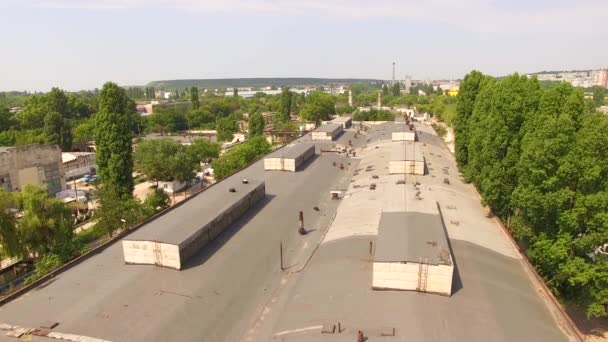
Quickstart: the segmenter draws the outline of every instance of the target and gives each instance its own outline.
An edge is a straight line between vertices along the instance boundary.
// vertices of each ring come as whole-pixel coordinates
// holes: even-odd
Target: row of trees
[[[393,113],[389,111],[385,110],[379,110],[375,108],[371,108],[369,111],[357,111],[353,116],[353,121],[393,121],[395,117]]]
[[[499,80],[474,71],[466,76],[460,87],[455,125],[456,160],[466,179],[476,185],[483,199],[506,224],[526,250],[528,256],[548,285],[562,299],[583,306],[590,317],[605,316],[608,300],[608,153],[605,147],[608,143],[608,117],[595,112],[585,101],[583,90],[565,83],[544,90],[536,79],[515,74]]]

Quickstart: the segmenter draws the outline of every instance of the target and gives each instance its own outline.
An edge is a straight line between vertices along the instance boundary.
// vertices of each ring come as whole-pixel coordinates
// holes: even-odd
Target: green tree
[[[217,179],[222,179],[232,174],[255,160],[268,153],[271,149],[270,145],[263,136],[256,136],[244,143],[235,147],[217,159],[213,161],[212,166],[214,170],[214,177]]]
[[[54,198],[50,198],[46,189],[31,185],[26,185],[21,191],[19,199],[20,207],[23,213],[23,217],[19,221],[19,234],[25,256],[33,255],[39,257],[48,254],[57,254],[66,259],[72,256],[73,250],[73,228],[71,211],[61,200]]]
[[[467,164],[468,160],[468,145],[469,120],[472,115],[476,101],[477,96],[481,90],[482,82],[490,82],[488,78],[484,81],[484,75],[478,71],[473,71],[468,74],[465,77],[459,88],[459,93],[457,99],[456,109],[457,115],[454,123],[455,141],[455,154],[456,160],[459,166],[463,166]]]
[[[51,144],[58,145],[64,151],[69,151],[71,147],[72,141],[72,132],[68,120],[62,117],[60,113],[52,111],[47,113],[44,119],[44,133],[46,137],[46,143]]]
[[[231,141],[233,138],[233,134],[238,131],[238,126],[236,120],[231,117],[226,117],[217,119],[216,131],[217,129],[217,141]]]
[[[390,92],[389,88],[387,84],[383,84],[382,89],[382,95],[386,97],[387,96],[391,93]]]
[[[258,136],[263,134],[263,131],[265,126],[265,122],[263,117],[261,113],[257,112],[252,114],[251,114],[249,118],[249,133],[250,137]]]
[[[392,95],[395,96],[399,96],[401,95],[400,90],[400,86],[399,82],[395,82],[392,87]]]
[[[98,189],[99,208],[98,221],[96,228],[106,233],[111,237],[118,230],[140,222],[146,217],[150,215],[150,211],[138,201],[132,197],[128,197],[123,194],[116,191],[117,187],[103,186]]]
[[[6,191],[2,188],[0,188],[0,243],[4,256],[12,257],[17,256],[23,256],[23,250],[19,239],[17,227],[17,222],[14,211],[17,207],[17,200],[14,194]]]
[[[290,92],[289,87],[283,87],[282,89],[281,96],[281,100],[280,104],[281,104],[279,112],[280,113],[279,117],[279,121],[286,122],[290,121],[291,119],[292,97],[292,92]]]
[[[199,95],[198,88],[193,86],[193,87],[190,88],[190,94],[192,109],[194,110],[198,110],[200,106],[199,99]]]
[[[336,111],[335,106],[335,102],[332,96],[321,92],[316,91],[311,93],[307,96],[306,101],[301,110],[300,115],[303,120],[316,122],[317,124],[324,120],[329,120],[333,114],[334,115]]]
[[[605,103],[605,99],[607,91],[608,90],[604,87],[598,86],[593,86],[592,89],[593,98],[593,102],[596,108],[601,106]]]
[[[192,143],[187,149],[188,153],[190,153],[193,159],[198,162],[207,161],[219,157],[220,152],[221,148],[219,144],[211,142],[205,139],[195,139]]]
[[[95,118],[96,126],[95,138],[97,150],[96,160],[102,188],[109,187],[108,191],[122,198],[131,198],[133,189],[132,173],[133,169],[132,150],[131,115],[128,106],[128,101],[125,90],[113,83],[109,82],[104,85],[99,98],[99,110]]]

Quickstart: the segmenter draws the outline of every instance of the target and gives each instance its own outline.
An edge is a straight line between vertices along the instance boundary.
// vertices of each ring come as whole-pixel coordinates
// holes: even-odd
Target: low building
[[[190,258],[196,254],[205,246],[236,221],[252,207],[265,198],[265,182],[249,180],[247,183],[232,179],[217,183],[195,197],[184,203],[179,207],[148,223],[127,237],[122,242],[125,264],[148,264],[171,268],[180,270]]]
[[[79,178],[87,174],[95,174],[97,167],[95,159],[95,153],[89,152],[63,152],[62,155],[62,162],[64,171],[65,179],[68,180]]]
[[[343,131],[343,125],[339,123],[329,123],[319,127],[314,131],[312,133],[312,140],[335,140]]]
[[[66,188],[61,151],[59,147],[55,145],[25,145],[27,146],[9,147],[0,147],[0,185],[9,192],[21,190],[25,185],[30,184],[41,186],[46,186],[51,195],[56,193]]]
[[[344,129],[350,128],[352,125],[352,118],[348,116],[339,116],[330,121],[333,123],[337,123],[342,124]]]
[[[405,141],[407,142],[394,142],[391,151],[389,165],[389,174],[400,174],[423,175],[425,174],[425,161],[420,148],[418,148],[415,142]]]
[[[404,121],[396,121],[392,127],[392,141],[409,141],[413,142],[416,141],[416,132],[409,127]]]
[[[373,273],[372,288],[376,290],[407,290],[438,294],[450,296],[451,294],[454,265],[443,221],[439,211],[435,214],[416,212],[383,212],[380,219],[373,264]]]
[[[162,189],[165,193],[172,194],[180,191],[186,188],[187,184],[187,182],[180,182],[176,180],[172,181],[158,181],[158,189]]]
[[[290,171],[295,172],[304,164],[309,160],[315,156],[315,148],[314,144],[304,143],[297,143],[285,147],[265,158],[264,159],[264,170]]]

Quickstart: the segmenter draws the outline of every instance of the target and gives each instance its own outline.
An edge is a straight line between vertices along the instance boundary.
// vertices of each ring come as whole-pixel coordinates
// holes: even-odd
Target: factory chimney
[[[348,100],[349,106],[352,107],[353,105],[352,93],[352,89],[349,89]]]
[[[395,62],[393,62],[392,65],[392,86],[396,85],[395,84]]]
[[[378,91],[377,108],[379,110],[381,110],[382,104],[382,91]]]

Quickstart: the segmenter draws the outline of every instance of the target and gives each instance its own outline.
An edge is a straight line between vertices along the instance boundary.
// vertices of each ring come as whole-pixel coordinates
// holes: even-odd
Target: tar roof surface
[[[414,131],[411,131],[407,125],[403,121],[401,122],[394,122],[389,126],[391,131],[394,132],[410,132],[414,133]]]
[[[376,250],[374,260],[376,262],[418,262],[423,261],[429,264],[438,265],[452,265],[449,248],[446,235],[440,215],[414,212],[383,212],[380,219]]]
[[[341,128],[343,128],[343,125],[339,123],[328,123],[317,128],[315,131],[320,132],[327,132],[331,133]]]
[[[406,160],[423,161],[424,159],[421,148],[419,148],[415,142],[404,141],[406,142],[398,141],[400,142],[393,142],[390,153],[390,161],[402,161]]]
[[[174,244],[180,244],[217,217],[217,215],[227,209],[242,198],[245,193],[252,190],[263,182],[260,181],[248,179],[248,184],[244,184],[240,178],[234,178],[221,182],[217,183],[202,193],[181,206],[150,222],[127,237],[128,240],[140,240],[159,241]],[[229,188],[236,188],[236,193],[229,192]]]
[[[314,149],[316,145],[309,143],[293,143],[289,145],[272,154],[268,158],[281,158],[294,159],[299,157],[310,149]]]

